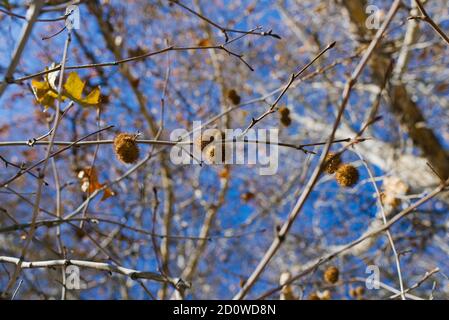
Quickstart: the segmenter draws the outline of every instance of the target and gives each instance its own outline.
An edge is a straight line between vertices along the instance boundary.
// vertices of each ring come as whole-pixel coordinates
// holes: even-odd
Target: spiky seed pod
[[[331,174],[335,173],[338,169],[342,162],[340,155],[329,152],[326,157],[325,160],[324,166],[324,170],[326,173]]]
[[[338,268],[334,266],[331,266],[327,268],[324,274],[324,280],[329,283],[334,284],[337,282],[338,282],[339,276],[339,272]]]
[[[291,125],[292,120],[291,120],[290,116],[282,116],[281,119],[281,123],[285,126],[287,127]]]
[[[280,110],[278,110],[281,116],[280,120],[283,125],[287,127],[290,126],[290,125],[292,121],[290,117],[290,111],[287,107],[283,106],[278,109]]]
[[[133,163],[138,160],[139,156],[139,148],[136,142],[137,136],[133,134],[121,133],[114,138],[114,149],[117,156],[119,160],[125,163],[129,164]]]
[[[241,99],[241,98],[238,94],[235,89],[232,89],[228,91],[228,97],[234,105],[238,105],[240,103]]]
[[[358,287],[350,289],[349,293],[352,298],[362,299],[365,292],[365,290],[362,286],[358,286]]]
[[[349,291],[349,295],[353,298],[356,298],[357,296],[356,290],[355,288],[351,288]]]
[[[336,180],[339,185],[345,187],[350,187],[354,185],[358,182],[359,177],[359,173],[357,169],[357,168],[352,165],[348,164],[344,164],[339,167],[336,172]]]
[[[279,108],[279,112],[281,115],[281,117],[284,117],[289,116],[290,112],[290,111],[287,107],[283,106]]]
[[[314,292],[312,293],[308,296],[308,300],[321,300],[317,293]]]
[[[356,296],[361,297],[364,295],[365,291],[364,287],[360,286],[359,286],[356,288],[355,289]]]

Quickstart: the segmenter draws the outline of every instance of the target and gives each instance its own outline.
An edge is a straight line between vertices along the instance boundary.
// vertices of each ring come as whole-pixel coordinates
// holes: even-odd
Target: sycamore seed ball
[[[289,116],[290,112],[290,111],[287,107],[283,106],[279,108],[279,112],[281,115],[281,117],[285,117]]]
[[[332,284],[336,284],[334,283],[338,282],[339,276],[339,272],[338,268],[334,266],[331,266],[327,268],[324,274],[324,280],[329,283]]]
[[[119,133],[114,139],[114,150],[118,159],[123,162],[127,164],[133,163],[137,161],[139,157],[139,148],[136,142],[136,135],[124,133]]]
[[[228,91],[228,97],[234,105],[238,105],[240,103],[241,99],[241,98],[235,89],[232,89]]]
[[[292,121],[290,117],[290,111],[287,107],[283,106],[279,108],[279,112],[281,116],[280,120],[283,125],[287,127],[290,126],[290,125]]]
[[[346,165],[341,165],[336,172],[336,180],[339,185],[343,187],[350,187],[354,185],[358,182],[359,177],[359,173],[356,167],[352,166],[354,165],[344,164]]]
[[[341,164],[342,163],[341,158],[339,154],[336,154],[329,152],[325,159],[324,167],[324,171],[329,174],[332,174],[336,172]]]
[[[358,286],[355,290],[355,291],[357,295],[358,296],[360,297],[364,295],[365,291],[364,287],[360,286]]]
[[[290,126],[292,121],[290,117],[291,116],[286,116],[284,117],[285,116],[281,117],[281,123],[286,127]]]
[[[351,288],[349,292],[350,296],[354,298],[361,299],[363,296],[365,291],[363,287],[361,286],[359,286],[355,288]]]
[[[308,296],[308,300],[321,300],[317,293],[314,292],[312,293]]]

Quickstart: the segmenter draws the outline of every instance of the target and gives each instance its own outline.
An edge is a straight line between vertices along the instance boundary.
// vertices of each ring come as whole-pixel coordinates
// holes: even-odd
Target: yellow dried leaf
[[[101,95],[99,87],[94,89],[84,98],[81,97],[86,83],[82,81],[76,72],[71,72],[68,76],[63,88],[63,92],[61,94],[61,100],[63,101],[68,98],[84,106],[90,106],[99,104]],[[46,76],[45,81],[41,82],[36,80],[32,80],[32,87],[37,101],[46,108],[55,106],[55,102],[58,98],[58,94],[55,88],[51,84],[50,77]]]
[[[90,105],[94,105],[99,104],[100,100],[100,89],[98,88],[96,88],[92,90],[83,101],[86,104]]]
[[[85,84],[86,83],[81,80],[76,72],[71,72],[68,77],[64,86],[65,91],[72,97],[77,100],[81,100],[82,91],[83,91]]]
[[[54,90],[49,90],[47,93],[47,95],[55,99],[59,98],[58,97],[58,93],[53,91]],[[61,97],[63,101],[64,101],[66,97],[63,94],[62,97]]]
[[[53,92],[48,82],[41,82],[36,80],[32,80],[32,88],[36,98],[37,102],[43,106],[44,106],[45,110],[55,105],[55,101],[58,96],[57,93]],[[63,101],[65,97],[62,97]]]
[[[32,87],[36,90],[43,90],[47,91],[49,88],[49,86],[47,82],[41,82],[33,79],[32,82]]]
[[[44,105],[45,110],[49,108],[50,107],[54,107],[55,103],[55,98],[49,95],[50,94],[45,94],[41,99],[38,99],[38,101],[43,107]]]

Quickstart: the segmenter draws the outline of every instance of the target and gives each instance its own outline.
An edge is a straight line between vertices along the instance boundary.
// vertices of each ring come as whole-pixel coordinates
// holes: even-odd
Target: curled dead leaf
[[[78,171],[78,178],[80,179],[81,187],[82,192],[89,194],[89,195],[102,188],[106,185],[99,182],[98,176],[97,172],[95,168],[86,168]],[[103,197],[102,195],[101,202],[115,195],[114,191],[108,187],[106,187],[103,192]]]

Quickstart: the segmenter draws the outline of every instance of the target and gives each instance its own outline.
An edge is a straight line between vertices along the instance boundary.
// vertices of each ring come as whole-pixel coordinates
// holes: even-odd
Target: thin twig
[[[39,18],[34,21],[39,22],[53,22],[65,20],[66,18],[72,14],[72,12],[70,12],[66,14],[65,15],[54,18],[49,18],[45,19],[43,18]],[[1,12],[12,17],[18,18],[20,19],[27,20],[27,17],[13,12],[2,8],[0,6],[0,12]]]
[[[409,17],[409,19],[413,19],[420,20],[424,21],[431,25],[431,26],[445,42],[449,45],[449,38],[439,26],[434,21],[429,15],[422,4],[419,0],[415,0],[416,3],[422,15],[423,16],[416,16]]]
[[[363,163],[367,171],[377,196],[378,206],[382,215],[383,223],[387,225],[387,220],[385,210],[381,200],[381,195],[378,187],[374,178],[374,176],[366,161],[361,154],[356,151],[355,153],[357,154]],[[389,229],[386,232],[388,239],[394,255],[397,270],[398,274],[400,289],[400,295],[402,300],[406,300],[404,292],[404,287],[399,256],[394,243],[393,238]]]
[[[27,17],[29,17],[23,27],[16,47],[9,65],[5,72],[4,79],[0,84],[0,97],[2,96],[6,88],[8,83],[12,77],[16,69],[31,33],[37,18],[39,14],[40,10],[44,4],[44,0],[35,0],[31,5],[27,12]]]
[[[14,264],[17,266],[21,265],[21,269],[45,268],[60,267],[66,267],[72,265],[85,268],[110,272],[111,273],[118,273],[127,276],[133,280],[140,279],[146,279],[161,282],[167,282],[175,284],[177,280],[173,279],[168,279],[162,276],[158,273],[146,271],[140,271],[110,264],[111,263],[106,263],[80,260],[64,259],[57,260],[35,261],[28,262],[19,258],[3,256],[0,256],[0,263],[7,263]]]
[[[229,28],[223,27],[209,18],[183,4],[177,0],[169,0],[169,2],[177,5],[188,11],[202,20],[206,22],[212,26],[220,30],[224,34],[226,43],[230,42],[229,39],[228,33],[236,33],[256,35],[263,36],[268,36],[273,37],[277,39],[281,39],[280,35],[275,34],[270,30],[261,32],[257,32],[253,30],[248,31]]]
[[[181,51],[204,50],[220,50],[239,59],[252,71],[255,70],[243,59],[243,55],[238,54],[230,50],[225,47],[226,43],[221,45],[201,46],[197,46],[177,47],[172,45],[162,49],[131,57],[114,61],[109,62],[97,63],[86,64],[73,66],[66,66],[64,70],[76,70],[92,68],[111,67],[135,61],[143,60],[144,59],[153,56],[171,51]],[[48,74],[57,71],[61,69],[60,64],[58,66],[35,73],[24,76],[16,79],[10,78],[6,79],[7,84],[17,84],[21,83],[26,80]]]
[[[279,102],[291,86],[296,79],[300,76],[316,61],[329,50],[335,46],[336,42],[332,42],[325,48],[320,52],[308,63],[296,73],[293,73],[290,77],[289,81],[276,99],[270,106],[267,111],[258,117],[257,118],[253,118],[249,126],[243,131],[242,136],[246,134],[248,130],[255,126],[257,123],[270,114],[276,112],[276,107]]]
[[[21,259],[22,261],[25,257],[35,233],[35,229],[33,225],[37,219],[39,212],[40,212],[39,207],[43,189],[45,173],[47,168],[48,162],[51,157],[53,142],[55,138],[57,129],[59,125],[62,96],[62,88],[65,63],[67,59],[68,50],[71,40],[71,35],[69,30],[64,46],[62,57],[61,69],[61,73],[59,78],[57,99],[55,117],[52,132],[50,136],[50,141],[43,163],[42,169],[39,173],[39,177],[37,185],[37,188],[31,221],[32,225],[29,231],[24,245],[21,251]],[[5,293],[8,294],[21,272],[21,262],[19,261],[14,271],[13,275],[6,286]]]
[[[434,268],[433,270],[426,272],[424,276],[416,283],[402,292],[407,293],[419,287],[428,279],[433,275],[441,271],[440,270],[439,268]],[[390,299],[394,299],[398,297],[401,294],[397,294],[390,296]]]
[[[89,138],[91,136],[103,131],[108,130],[114,127],[115,126],[111,125],[106,127],[88,134],[68,144],[63,148],[50,154],[49,158],[55,157],[56,156],[76,145],[78,143],[85,139]],[[4,187],[19,177],[44,163],[46,158],[39,161],[33,165],[16,173],[17,174],[6,181],[1,183],[0,182],[0,187]],[[45,141],[45,145],[49,145],[49,142]],[[36,143],[39,144],[43,141],[40,141]],[[53,145],[57,145],[55,144],[53,143]]]

